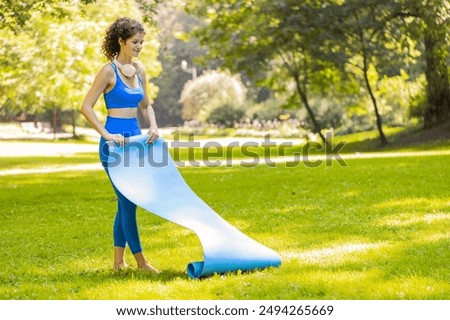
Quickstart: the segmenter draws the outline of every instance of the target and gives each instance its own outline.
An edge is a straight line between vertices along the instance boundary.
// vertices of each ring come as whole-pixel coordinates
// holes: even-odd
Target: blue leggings
[[[118,198],[118,207],[113,229],[114,239],[114,246],[123,247],[125,249],[127,242],[133,254],[138,253],[142,251],[137,224],[136,215],[136,205],[123,196],[120,192],[114,185],[110,179],[114,190]],[[108,116],[105,126],[109,133],[116,134],[121,134],[125,137],[142,134],[136,118],[116,118]],[[100,140],[99,149],[99,153],[100,159],[105,170],[109,177],[107,165],[108,153],[108,146],[103,136]]]

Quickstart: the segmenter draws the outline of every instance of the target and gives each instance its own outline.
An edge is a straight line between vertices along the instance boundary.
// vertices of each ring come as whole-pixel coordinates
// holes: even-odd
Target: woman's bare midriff
[[[111,108],[113,109],[108,109],[108,116],[118,118],[136,118],[137,116],[137,108]]]

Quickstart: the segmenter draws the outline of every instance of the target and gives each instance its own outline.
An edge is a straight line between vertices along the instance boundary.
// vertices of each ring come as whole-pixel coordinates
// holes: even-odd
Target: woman
[[[158,130],[154,112],[149,100],[146,85],[147,81],[145,71],[132,59],[139,56],[144,40],[144,29],[140,23],[130,18],[119,18],[107,29],[102,48],[103,52],[110,61],[98,73],[81,107],[81,112],[89,123],[101,136],[99,149],[100,159],[108,174],[106,163],[108,156],[108,150],[107,141],[113,141],[121,145],[125,143],[125,137],[141,134],[137,119],[137,106],[142,109],[148,118],[150,125],[148,133],[147,144],[153,143],[158,137]],[[139,269],[159,273],[147,260],[143,254],[139,236],[136,218],[136,205],[123,196],[114,185],[112,186],[118,197],[118,210],[114,224],[114,270],[127,268],[124,258],[125,249],[127,242],[135,258]],[[94,106],[102,93],[105,101],[108,114],[105,126],[101,124],[93,110]]]

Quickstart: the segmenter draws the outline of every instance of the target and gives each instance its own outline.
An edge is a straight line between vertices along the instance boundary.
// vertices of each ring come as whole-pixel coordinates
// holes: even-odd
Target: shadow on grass
[[[100,269],[77,271],[72,271],[62,272],[56,271],[52,273],[39,275],[35,276],[34,279],[37,283],[44,281],[58,283],[66,282],[67,283],[76,282],[80,283],[100,285],[103,283],[112,281],[142,280],[162,283],[166,283],[178,279],[187,279],[188,277],[186,273],[178,270],[161,270],[160,274],[138,270],[136,269],[131,268],[124,270]]]
[[[448,297],[450,287],[448,283],[448,277],[443,276],[443,268],[435,269],[433,265],[426,261],[433,258],[433,250],[440,245],[419,245],[416,249],[410,248],[403,251],[398,248],[389,248],[383,249],[378,252],[353,254],[353,257],[347,257],[346,261],[331,263],[325,265],[320,263],[304,264],[299,260],[297,265],[293,260],[286,264],[285,274],[297,275],[298,280],[291,282],[291,286],[295,284],[297,289],[286,290],[281,287],[278,289],[281,299],[294,298],[303,299],[307,298],[320,299],[440,299]],[[418,251],[426,251],[424,255],[416,257],[412,255]],[[418,269],[418,264],[423,264]]]
[[[149,297],[159,297],[152,291],[161,286],[170,286],[171,283],[181,280],[187,279],[187,273],[175,270],[164,270],[159,274],[150,273],[137,270],[115,271],[108,269],[96,269],[98,270],[72,271],[51,271],[47,273],[29,274],[26,280],[19,275],[10,275],[7,277],[0,276],[0,299],[7,300],[25,299],[28,300],[41,300],[92,299],[96,300],[109,299],[128,299],[134,295],[136,290],[142,291],[149,290]]]
[[[394,131],[393,133],[387,134],[388,145],[384,146],[381,145],[378,134],[371,138],[347,142],[343,150],[345,152],[351,152],[364,151],[368,152],[373,151],[379,151],[400,150],[406,148],[410,148],[420,150],[427,150],[442,146],[448,145],[450,140],[450,121],[434,128],[428,129],[424,129],[420,127],[412,127],[399,131]],[[337,135],[336,140],[342,140]]]

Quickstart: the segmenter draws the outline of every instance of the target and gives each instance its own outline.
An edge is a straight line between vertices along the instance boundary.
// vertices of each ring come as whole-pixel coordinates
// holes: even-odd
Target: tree
[[[424,113],[424,127],[429,128],[440,124],[450,119],[450,87],[448,69],[447,64],[449,56],[450,50],[448,45],[450,36],[450,2],[443,0],[426,0],[422,1],[408,0],[396,0],[397,8],[392,13],[392,18],[400,18],[403,23],[403,30],[420,43],[424,43],[423,50],[426,65],[425,74],[427,82],[426,90],[427,100],[427,107]]]
[[[202,17],[209,23],[195,33],[201,43],[208,47],[208,57],[220,59],[224,66],[236,72],[245,72],[250,77],[257,75],[269,79],[263,83],[270,86],[273,90],[282,92],[290,89],[288,83],[293,82],[293,89],[306,109],[314,132],[318,133],[322,140],[327,143],[321,131],[322,127],[316,117],[309,100],[313,82],[318,81],[322,83],[328,79],[316,76],[324,70],[333,67],[320,58],[321,46],[325,44],[320,39],[322,29],[317,14],[321,4],[314,1],[303,1],[291,0],[277,1],[261,0],[257,1],[247,0],[239,1],[193,1],[187,9]]]
[[[195,57],[203,55],[203,51],[196,40],[185,36],[194,26],[199,24],[198,19],[189,15],[175,5],[169,3],[165,3],[158,6],[157,13],[155,19],[158,29],[158,39],[160,44],[159,54],[158,58],[162,65],[162,73],[153,81],[159,88],[158,94],[154,102],[155,113],[158,120],[158,124],[162,126],[171,126],[183,124],[181,113],[181,105],[179,101],[184,84],[191,79],[191,74],[184,72],[181,67],[181,63],[184,59],[191,66],[196,68],[199,76],[203,70],[194,61]]]
[[[240,108],[236,108],[235,106],[228,103],[226,103],[211,111],[208,117],[207,121],[208,123],[217,124],[229,128],[233,127],[234,124],[238,122],[243,118],[245,114],[244,110]]]
[[[2,95],[1,106],[7,101],[12,101],[23,112],[28,114],[51,113],[53,117],[54,131],[56,128],[57,118],[61,112],[66,110],[73,114],[72,125],[74,125],[79,107],[92,82],[96,73],[106,61],[100,50],[102,40],[106,27],[116,19],[123,12],[127,12],[132,17],[141,19],[141,13],[132,1],[120,2],[109,0],[97,0],[95,4],[84,5],[80,7],[76,4],[63,3],[67,17],[52,17],[46,12],[29,11],[29,20],[15,30],[4,29],[0,30],[2,37],[3,45],[0,49],[0,68],[1,72],[0,91]],[[145,49],[140,58],[150,77],[155,77],[159,71],[157,60],[158,43],[152,40],[154,30],[149,29],[146,35]],[[155,89],[151,86],[149,94],[154,95]],[[98,104],[103,105],[102,98]]]
[[[56,17],[62,18],[68,16],[71,10],[67,10],[66,4],[71,0],[14,0],[12,1],[4,1],[0,2],[0,29],[8,29],[14,32],[20,32],[20,31],[32,17],[35,12],[40,12],[49,18]],[[81,4],[87,4],[97,1],[95,0],[80,0]]]
[[[383,130],[383,123],[375,91],[375,84],[371,80],[369,74],[371,68],[373,73],[378,74],[378,66],[381,67],[386,61],[385,56],[391,58],[395,53],[392,48],[387,48],[387,44],[393,39],[386,38],[387,23],[391,7],[389,1],[367,0],[347,0],[342,5],[338,3],[331,5],[323,12],[327,15],[335,19],[329,19],[328,29],[330,40],[334,42],[339,51],[343,53],[345,58],[344,62],[353,66],[361,70],[362,74],[362,79],[372,104],[374,112],[381,145],[386,145],[388,142]]]

